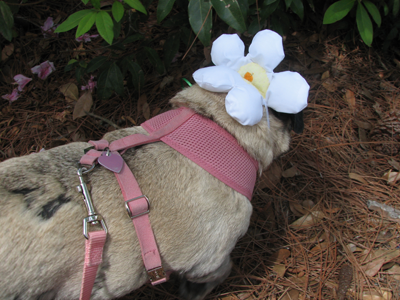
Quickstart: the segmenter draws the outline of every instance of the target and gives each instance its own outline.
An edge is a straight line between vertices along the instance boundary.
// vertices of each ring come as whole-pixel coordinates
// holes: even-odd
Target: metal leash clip
[[[88,232],[88,225],[89,223],[93,225],[100,223],[104,231],[108,233],[107,227],[104,220],[100,214],[96,214],[90,194],[89,190],[83,177],[83,175],[93,170],[94,166],[93,164],[92,167],[88,169],[84,167],[79,167],[77,173],[81,184],[77,186],[78,192],[82,193],[84,198],[84,202],[88,212],[88,217],[83,218],[83,234],[87,240],[89,239]]]

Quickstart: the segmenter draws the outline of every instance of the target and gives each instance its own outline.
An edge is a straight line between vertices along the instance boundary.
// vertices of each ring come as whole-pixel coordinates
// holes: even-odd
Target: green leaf
[[[64,72],[68,72],[72,70],[78,63],[79,62],[75,59],[71,59],[68,63],[64,68]]]
[[[298,15],[299,16],[302,21],[304,17],[304,8],[302,0],[293,0],[290,7],[294,13]]]
[[[238,0],[239,7],[240,5],[240,9],[245,20],[247,20],[248,13],[249,9],[249,5],[248,0],[240,0],[239,2]]]
[[[14,24],[13,14],[12,13],[10,8],[4,1],[0,1],[0,16],[1,24],[9,28],[11,28]]]
[[[398,0],[394,0],[393,3],[393,16],[396,17],[398,15],[400,6],[400,1]]]
[[[169,14],[172,9],[173,5],[175,2],[175,0],[159,0],[157,8],[157,20],[159,23]]]
[[[76,38],[81,36],[90,30],[95,22],[97,14],[96,12],[92,11],[91,12],[83,17],[79,23],[75,36]]]
[[[101,8],[100,0],[90,0],[90,1],[92,4],[94,8],[99,9]]]
[[[156,69],[159,74],[163,74],[165,70],[164,66],[156,51],[152,48],[148,47],[144,47],[147,56],[151,63]]]
[[[73,14],[67,18],[68,19],[61,24],[60,24],[54,32],[56,33],[69,31],[70,30],[78,25],[82,18],[89,14],[93,12],[93,10],[82,10]]]
[[[14,24],[13,14],[12,13],[8,5],[2,1],[0,1],[0,32],[4,37],[6,40],[11,41],[13,36],[12,35],[12,28]]]
[[[82,0],[82,2],[86,5],[89,1],[90,0]]]
[[[275,12],[275,11],[279,5],[279,1],[275,1],[277,0],[273,1],[268,1],[264,2],[264,4],[261,10],[261,11],[260,15],[262,19],[266,19]]]
[[[80,84],[82,76],[83,76],[85,72],[85,68],[84,68],[80,66],[78,66],[75,71],[75,74],[78,85]]]
[[[212,11],[210,10],[211,6],[211,2],[207,2],[203,0],[190,0],[188,7],[189,21],[191,26],[193,30],[198,36],[199,40],[203,43],[204,46],[209,46],[210,44],[212,23]]]
[[[107,57],[103,56],[99,56],[94,58],[88,63],[87,69],[86,67],[86,72],[89,73],[90,73],[98,69],[107,61]]]
[[[164,63],[166,67],[167,68],[168,68],[179,49],[180,41],[180,36],[179,32],[174,32],[176,33],[169,34],[167,39],[164,45]]]
[[[144,36],[138,33],[131,35],[125,38],[122,43],[125,44],[132,43],[136,41],[144,39]]]
[[[373,28],[372,23],[368,14],[366,10],[362,4],[358,3],[356,14],[356,21],[358,29],[363,40],[368,46],[372,46],[371,45],[373,38]]]
[[[389,12],[389,8],[387,4],[385,2],[384,7],[384,16],[387,16]]]
[[[139,65],[131,60],[124,60],[128,68],[128,71],[131,73],[132,77],[132,82],[135,88],[138,92],[140,95],[140,91],[143,89],[144,83],[144,75],[143,71]]]
[[[99,33],[104,39],[107,43],[111,45],[114,37],[113,28],[113,22],[109,14],[108,13],[104,11],[99,11],[96,17],[96,23],[97,29]]]
[[[341,0],[334,3],[329,7],[325,13],[323,21],[323,24],[330,24],[340,20],[346,16],[352,8],[356,2],[355,0]]]
[[[112,6],[112,14],[116,22],[119,22],[122,18],[124,14],[124,9],[123,5],[119,1],[115,1]]]
[[[246,28],[245,20],[237,0],[210,0],[216,12],[220,18],[230,26],[240,32],[245,32]]]
[[[123,1],[131,7],[138,11],[142,12],[142,13],[147,15],[147,12],[145,8],[139,0],[125,0]]]
[[[99,98],[103,99],[107,99],[111,96],[113,91],[122,96],[124,87],[123,84],[123,76],[120,69],[114,61],[109,67],[105,69],[99,74],[98,79],[98,90]]]
[[[364,4],[370,14],[375,22],[378,26],[379,28],[381,25],[381,16],[377,7],[372,2],[368,1],[363,1]]]
[[[291,6],[292,2],[292,0],[285,0],[286,8],[287,9]]]

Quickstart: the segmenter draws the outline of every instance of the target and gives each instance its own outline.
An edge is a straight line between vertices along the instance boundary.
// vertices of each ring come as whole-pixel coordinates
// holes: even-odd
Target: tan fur
[[[80,194],[75,190],[79,182],[76,172],[77,163],[88,143],[73,143],[36,154],[10,159],[0,164],[0,294],[0,299],[78,299],[79,295],[85,250],[85,240],[82,234],[82,220],[87,214]],[[151,201],[150,218],[165,269],[174,271],[193,283],[208,283],[202,295],[188,294],[193,299],[200,299],[229,274],[230,266],[229,255],[238,240],[247,230],[252,209],[250,201],[165,144],[158,142],[127,151],[123,156],[136,178],[143,192]],[[119,186],[113,173],[99,166],[86,176],[91,186],[92,198],[97,211],[104,216],[109,232],[103,258],[92,294],[92,299],[110,299],[122,296],[139,287],[148,280],[142,261],[139,244],[132,223],[125,210]],[[251,127],[241,126],[226,113],[224,105],[224,94],[212,93],[194,86],[181,92],[170,101],[174,107],[186,106],[211,119],[230,132],[264,170],[275,157],[288,150],[289,140],[288,126],[271,115],[269,129],[265,116],[259,124]],[[140,126],[107,133],[104,138],[110,141],[135,133],[146,133]]]

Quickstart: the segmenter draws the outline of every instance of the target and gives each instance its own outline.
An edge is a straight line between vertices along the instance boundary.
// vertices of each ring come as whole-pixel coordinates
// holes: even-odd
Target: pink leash
[[[149,199],[143,195],[137,182],[131,171],[117,151],[123,151],[129,148],[157,141],[162,141],[186,156],[226,184],[244,195],[250,200],[251,198],[257,174],[258,164],[237,142],[229,133],[210,120],[196,114],[190,108],[180,108],[159,115],[147,121],[141,125],[150,135],[137,134],[131,135],[115,141],[110,144],[104,140],[88,142],[96,148],[87,152],[80,160],[81,165],[93,165],[97,162],[114,173],[119,183],[125,202],[125,206],[134,225],[141,248],[143,261],[150,280],[153,285],[165,282],[167,277],[162,266],[160,255],[151,226],[148,214],[150,209]],[[91,292],[98,268],[100,264],[107,231],[105,224],[100,215],[96,214],[88,208],[88,212],[90,220],[84,224],[84,234],[87,238],[84,270],[82,279],[81,300],[90,299]],[[100,222],[103,227],[102,231],[91,232],[85,235],[85,225],[87,230],[87,223],[96,223]],[[213,145],[207,144],[207,142],[217,141]],[[84,193],[84,199],[91,198]],[[83,178],[80,176],[82,188]],[[210,146],[216,146],[214,150]]]

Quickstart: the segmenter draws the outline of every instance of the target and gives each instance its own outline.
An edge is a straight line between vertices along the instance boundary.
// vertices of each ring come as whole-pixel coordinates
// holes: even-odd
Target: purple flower
[[[13,83],[16,84],[18,84],[18,91],[22,91],[24,87],[25,87],[27,83],[29,83],[32,79],[25,76],[21,74],[17,74],[19,75],[14,76],[14,80],[17,81]]]
[[[59,35],[54,33],[55,29],[59,26],[55,26],[52,17],[48,17],[44,23],[44,26],[41,26],[42,32],[45,38],[46,37],[52,36],[56,36]]]
[[[46,79],[49,74],[56,70],[53,63],[48,61],[46,61],[32,68],[31,69],[32,73],[34,74],[38,74],[39,78],[44,79],[42,80]]]
[[[81,90],[90,90],[92,93],[94,89],[97,85],[97,82],[93,80],[94,78],[94,77],[92,74],[91,77],[89,80],[87,85],[85,86],[81,86]]]
[[[90,35],[87,33],[86,33],[81,36],[77,38],[76,37],[76,41],[80,42],[84,41],[85,42],[90,42],[91,40],[91,38],[95,38],[99,36],[98,34]]]
[[[20,95],[18,94],[18,90],[16,89],[15,88],[11,94],[9,94],[3,95],[2,98],[6,100],[9,100],[10,104],[14,101],[18,99]]]

